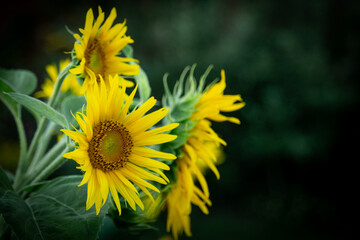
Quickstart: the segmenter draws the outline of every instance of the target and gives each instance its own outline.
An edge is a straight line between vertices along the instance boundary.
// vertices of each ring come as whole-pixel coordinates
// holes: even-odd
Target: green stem
[[[58,156],[56,159],[52,160],[50,164],[44,169],[40,170],[42,171],[37,175],[35,179],[31,181],[31,184],[38,182],[46,178],[52,173],[66,161],[63,160],[66,160],[62,157],[63,153],[64,153],[68,151],[68,147],[66,147]]]
[[[39,122],[37,129],[34,135],[28,151],[26,157],[25,168],[27,168],[31,161],[31,159],[33,156],[35,149],[35,148],[37,145],[42,132],[43,132],[44,129],[47,122],[47,119],[44,117],[42,117]]]
[[[15,117],[15,121],[18,131],[20,142],[20,155],[19,160],[20,168],[23,163],[24,160],[23,159],[25,158],[27,149],[27,143],[26,136],[23,124],[21,118],[21,110],[20,107],[18,111],[18,115],[19,116]]]
[[[72,63],[69,63],[59,74],[57,80],[55,84],[53,93],[50,98],[48,104],[48,105],[52,107],[53,106],[56,104],[56,100],[58,99],[58,95],[59,95],[62,84],[65,79],[69,73],[69,69],[72,67]]]
[[[27,143],[26,136],[23,124],[21,118],[21,109],[19,106],[16,116],[14,115],[15,122],[17,127],[20,141],[20,155],[17,169],[16,174],[15,181],[16,185],[18,183],[20,178],[21,178],[24,171],[24,163],[26,156],[27,147]]]
[[[56,128],[56,124],[53,122],[49,122],[49,123],[39,142],[37,149],[33,158],[28,168],[29,170],[27,171],[31,172],[34,166],[36,166],[40,160],[43,156],[46,150]]]
[[[45,128],[47,121],[46,117],[42,117],[39,122],[37,128],[37,129],[34,135],[27,153],[22,162],[22,167],[17,173],[16,180],[14,184],[14,189],[18,189],[23,176],[25,171],[28,167],[34,155],[35,151],[35,150],[38,146],[38,142]],[[71,63],[65,67],[59,74],[56,83],[55,83],[53,92],[48,102],[48,106],[52,107],[57,104],[58,95],[59,95],[62,84],[66,77],[69,73],[69,69],[72,67],[72,63]]]
[[[53,107],[56,103],[56,101],[60,92],[61,87],[64,80],[69,73],[68,71],[72,65],[72,63],[71,63],[61,71],[55,84],[53,93],[52,94],[48,102],[48,106]],[[42,117],[39,122],[39,124],[36,132],[29,148],[27,155],[27,163],[29,163],[34,153],[36,145],[37,146],[40,136],[44,129],[47,122],[46,118]]]
[[[29,181],[25,181],[25,184],[38,176],[40,176],[44,170],[45,169],[53,163],[57,158],[62,156],[63,153],[66,148],[66,140],[62,139],[58,142],[58,143],[53,146],[41,160],[40,162],[31,169],[29,168],[27,180]]]

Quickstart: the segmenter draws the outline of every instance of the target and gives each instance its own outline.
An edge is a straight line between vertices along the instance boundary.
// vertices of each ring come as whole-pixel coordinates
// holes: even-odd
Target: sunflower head
[[[73,55],[75,66],[69,71],[74,74],[79,78],[84,80],[83,87],[86,90],[90,84],[91,87],[96,81],[99,83],[100,79],[99,75],[104,77],[105,85],[109,85],[108,80],[109,76],[113,76],[117,75],[124,76],[128,76],[137,75],[139,72],[139,66],[136,64],[131,64],[131,62],[137,62],[136,59],[119,56],[123,48],[129,44],[134,42],[130,37],[125,35],[127,30],[125,22],[113,25],[117,15],[114,7],[109,16],[105,21],[105,15],[101,8],[98,8],[99,16],[95,21],[92,9],[87,12],[85,26],[83,29],[79,29],[81,35],[77,34],[77,33],[73,35],[76,40],[74,47]],[[129,81],[124,81],[125,86],[128,87],[133,85],[133,83]]]
[[[58,75],[69,63],[70,65],[70,59],[66,59],[59,62],[59,66],[58,66],[54,63],[46,66],[46,71],[48,75],[48,79],[47,77],[42,85],[41,90],[35,93],[35,97],[38,98],[50,98],[53,92],[55,83],[57,82]],[[79,96],[81,95],[81,87],[77,81],[75,76],[73,75],[67,75],[67,76],[64,81],[61,88],[61,92],[64,92],[71,91],[72,94]]]
[[[210,120],[219,122],[228,121],[239,124],[240,122],[237,118],[225,116],[220,112],[230,112],[238,110],[245,106],[240,95],[224,95],[224,91],[226,86],[225,75],[224,69],[221,72],[221,79],[218,83],[216,80],[206,87],[205,86],[205,82],[208,75],[212,68],[212,66],[209,67],[197,82],[194,76],[195,64],[191,67],[186,67],[180,77],[179,81],[175,84],[173,92],[170,91],[167,82],[167,74],[164,78],[164,82],[165,94],[163,98],[163,105],[169,107],[170,112],[166,119],[169,123],[174,122],[180,123],[179,127],[171,132],[179,137],[176,140],[168,144],[167,143],[169,149],[180,149],[186,143],[188,138],[195,134],[191,131],[197,127],[197,131],[201,127],[204,131],[213,133]],[[177,150],[176,155],[181,157],[182,152]],[[226,145],[224,141],[217,138],[219,143],[220,142]],[[214,133],[212,137],[211,141],[216,138]],[[186,75],[187,76],[186,83],[185,81]]]
[[[141,106],[129,113],[129,109],[137,89],[137,85],[128,97],[125,93],[126,87],[119,87],[119,81],[118,76],[113,77],[109,76],[109,87],[106,87],[104,80],[100,77],[100,83],[95,83],[93,88],[89,89],[86,95],[87,104],[86,109],[86,115],[82,113],[76,113],[76,119],[81,129],[73,131],[63,129],[62,131],[76,142],[76,148],[73,152],[65,153],[63,157],[75,160],[81,166],[77,167],[85,172],[84,177],[79,186],[87,183],[88,193],[86,207],[88,209],[95,204],[96,212],[99,213],[101,207],[105,204],[107,197],[110,191],[120,215],[121,211],[121,203],[118,192],[134,211],[138,205],[143,211],[144,205],[139,196],[138,188],[152,199],[152,195],[148,189],[159,192],[158,188],[146,180],[165,184],[169,181],[162,170],[169,170],[169,166],[161,161],[152,159],[175,159],[174,155],[149,148],[146,146],[160,144],[174,140],[177,136],[164,133],[177,127],[178,123],[172,123],[161,127],[150,129],[168,114],[168,109],[164,108],[145,114],[155,105],[156,101],[153,97],[148,100]]]
[[[175,239],[183,232],[189,236],[191,235],[190,226],[190,220],[191,206],[195,205],[199,207],[203,213],[208,214],[208,208],[211,204],[209,197],[209,190],[207,182],[204,175],[207,169],[211,170],[219,180],[220,175],[216,165],[224,159],[221,153],[221,145],[226,145],[226,142],[218,136],[211,126],[211,121],[219,121],[217,122],[229,121],[238,124],[241,122],[236,118],[223,115],[222,112],[231,112],[242,108],[245,104],[239,95],[225,95],[224,92],[226,86],[224,70],[221,71],[221,80],[213,83],[205,87],[205,80],[211,68],[209,68],[201,77],[198,86],[193,75],[195,66],[193,66],[190,71],[185,87],[183,87],[185,75],[190,68],[187,67],[180,78],[179,82],[175,84],[173,93],[170,93],[165,80],[166,95],[163,100],[171,110],[167,119],[169,122],[176,121],[180,122],[180,126],[171,132],[179,136],[177,140],[168,144],[169,148],[175,148],[177,157],[176,161],[171,166],[174,172],[175,177],[171,178],[172,182],[172,186],[166,198],[166,203],[168,211],[167,224],[167,230],[172,232]]]

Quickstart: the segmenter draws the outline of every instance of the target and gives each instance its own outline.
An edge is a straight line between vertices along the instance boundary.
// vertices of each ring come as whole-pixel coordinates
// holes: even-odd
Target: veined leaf
[[[30,206],[16,193],[14,191],[7,177],[5,172],[0,167],[0,181],[1,179],[0,188],[0,211],[6,223],[10,225],[12,229],[19,239],[29,240],[36,239],[44,239],[41,232],[37,221],[34,215]]]
[[[79,188],[77,185],[81,182],[82,176],[67,176],[54,179],[45,184],[37,191],[33,192],[27,200],[23,200],[12,188],[10,183],[5,174],[0,167],[0,212],[13,231],[19,239],[72,239],[77,240],[86,239],[97,239],[100,228],[103,222],[104,217],[108,210],[108,205],[105,204],[97,216],[94,208],[86,211],[86,200],[87,190],[85,186]]]
[[[40,228],[45,239],[96,239],[109,205],[105,204],[98,215],[96,215],[94,207],[87,211],[86,206],[87,189],[86,186],[78,187],[77,186],[81,181],[83,176],[77,175],[79,176],[66,176],[57,178],[51,181],[32,195],[30,197],[27,201],[31,207],[37,220],[41,223]]]

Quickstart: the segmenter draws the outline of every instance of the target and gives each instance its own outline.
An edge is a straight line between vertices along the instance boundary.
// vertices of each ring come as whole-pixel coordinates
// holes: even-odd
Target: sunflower
[[[59,69],[55,63],[46,66],[46,71],[49,77],[45,79],[45,82],[41,85],[42,90],[35,93],[35,97],[38,98],[50,98],[53,92],[55,83],[57,82],[57,78],[59,73],[60,72],[70,63],[70,59],[66,59],[59,62]],[[61,88],[61,92],[65,92],[69,90],[74,94],[80,96],[81,94],[81,87],[77,81],[75,76],[73,75],[67,75],[67,76],[64,81]]]
[[[180,150],[181,153],[175,162],[178,168],[176,174],[177,180],[172,183],[174,185],[171,189],[166,198],[168,212],[167,225],[167,232],[171,231],[175,240],[184,231],[187,236],[191,236],[190,223],[191,204],[198,206],[205,215],[209,213],[207,206],[211,206],[211,202],[209,198],[209,189],[204,174],[207,169],[211,169],[219,180],[220,176],[219,171],[215,165],[223,161],[223,156],[221,153],[221,145],[226,145],[226,142],[218,136],[211,126],[211,121],[223,122],[228,121],[236,124],[240,124],[239,119],[223,115],[222,112],[230,112],[238,110],[245,106],[245,104],[239,95],[224,95],[224,91],[226,87],[225,73],[222,69],[221,74],[221,80],[217,83],[209,87],[203,92],[201,88],[204,82],[200,82],[198,92],[191,85],[196,86],[190,81],[194,81],[191,72],[188,92],[183,98],[183,102],[188,106],[193,104],[194,108],[189,117],[181,123],[180,129],[184,129],[185,133],[179,133],[179,135],[188,136]],[[176,108],[181,109],[181,100]],[[201,188],[195,186],[197,181]],[[202,80],[206,79],[203,75]],[[192,98],[195,102],[191,103]]]
[[[79,60],[78,65],[70,70],[70,72],[84,79],[83,89],[87,89],[88,85],[93,85],[96,80],[99,81],[99,74],[103,77],[107,86],[108,86],[108,77],[117,75],[126,76],[137,75],[139,72],[139,66],[135,64],[129,64],[129,62],[138,61],[134,59],[117,56],[126,45],[134,42],[130,37],[125,35],[127,28],[125,25],[126,22],[112,25],[117,15],[115,7],[112,9],[108,18],[104,21],[104,13],[100,7],[98,9],[99,15],[95,22],[92,9],[88,10],[86,17],[85,25],[84,29],[79,29],[82,36],[76,33],[72,36],[77,40],[74,44],[74,57]],[[125,81],[125,87],[133,86],[132,81]]]
[[[118,210],[121,215],[121,206],[118,193],[124,198],[134,211],[138,205],[143,211],[144,205],[140,199],[138,191],[134,184],[152,199],[149,189],[159,192],[157,188],[145,180],[151,180],[166,185],[168,180],[161,170],[169,170],[169,166],[162,162],[150,158],[175,159],[174,155],[148,148],[145,146],[160,144],[174,140],[177,136],[164,133],[177,127],[178,123],[172,123],[158,128],[148,129],[160,121],[168,112],[168,108],[163,108],[144,115],[155,105],[156,101],[153,97],[149,99],[137,109],[128,114],[129,109],[137,89],[137,84],[129,96],[125,96],[126,87],[118,88],[118,76],[113,77],[109,76],[109,83],[110,88],[106,87],[102,76],[99,83],[95,83],[93,88],[89,89],[86,95],[87,102],[86,115],[78,112],[75,117],[82,131],[61,130],[78,144],[76,150],[63,154],[65,158],[73,159],[81,166],[77,167],[85,172],[83,179],[79,186],[87,183],[87,196],[86,209],[90,208],[95,204],[97,214],[105,203],[110,192]]]
[[[216,155],[217,148],[214,147],[207,143],[212,142],[217,146],[221,145],[226,145],[226,142],[218,136],[216,132],[211,127],[211,122],[210,120],[220,122],[228,121],[237,124],[241,124],[238,118],[225,116],[220,112],[230,112],[238,110],[244,107],[245,105],[240,95],[224,95],[224,91],[226,87],[225,74],[224,69],[221,72],[221,80],[212,86],[204,92],[198,101],[195,106],[195,110],[189,120],[196,122],[196,123],[193,129],[189,131],[189,137],[183,147],[182,152],[188,156],[190,160],[188,164],[192,163],[198,166],[206,166],[212,170],[218,179],[221,177],[215,165],[218,157]],[[197,176],[201,178],[200,174],[196,174]]]
[[[203,213],[208,214],[207,206],[211,206],[211,202],[208,196],[203,193],[200,188],[195,185],[195,180],[193,176],[193,170],[191,166],[192,165],[188,165],[183,161],[187,161],[183,159],[178,162],[178,168],[176,172],[177,181],[171,189],[171,190],[166,197],[166,203],[168,211],[167,224],[166,228],[168,232],[172,231],[173,238],[178,240],[178,236],[184,232],[187,236],[191,236],[190,220],[191,208],[193,204],[199,207],[203,212]]]

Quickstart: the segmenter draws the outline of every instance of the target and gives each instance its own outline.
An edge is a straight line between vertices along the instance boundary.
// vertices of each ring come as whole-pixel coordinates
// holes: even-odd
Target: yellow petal
[[[148,148],[144,147],[133,147],[132,152],[135,154],[145,157],[156,158],[169,159],[173,160],[176,159],[176,156],[172,154],[163,152]]]
[[[129,158],[129,161],[141,167],[152,168],[157,168],[167,170],[171,169],[170,168],[169,166],[159,161],[155,160],[145,157],[140,156],[135,154],[131,154]]]
[[[117,191],[114,183],[112,178],[111,178],[110,174],[106,174],[106,176],[108,179],[109,186],[112,197],[118,210],[119,214],[120,217],[121,214],[121,206]]]
[[[169,110],[168,108],[162,108],[145,116],[138,120],[133,122],[132,124],[128,124],[127,128],[128,128],[130,132],[132,132],[134,136],[138,133],[140,133],[146,130],[157,123],[162,119],[168,114]]]
[[[159,144],[172,141],[178,137],[176,135],[166,134],[159,134],[145,139],[134,141],[134,146],[137,147],[142,146]]]
[[[109,191],[109,185],[106,177],[104,172],[100,169],[95,169],[95,170],[97,177],[99,185],[101,195],[102,199],[102,206],[106,202]]]
[[[79,187],[83,185],[88,182],[91,176],[92,176],[93,168],[91,165],[90,163],[90,165],[87,169],[81,182],[78,186]],[[88,194],[89,196],[89,193]]]
[[[127,116],[124,122],[125,125],[128,125],[139,119],[147,112],[156,104],[156,99],[153,97],[151,97],[143,104],[137,109],[133,112]]]

